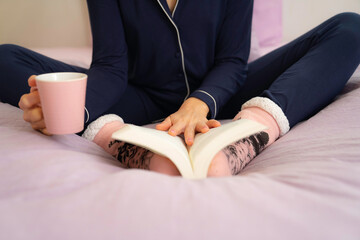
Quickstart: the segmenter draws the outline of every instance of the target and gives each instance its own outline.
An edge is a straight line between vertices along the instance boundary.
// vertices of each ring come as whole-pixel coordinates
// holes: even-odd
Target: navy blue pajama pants
[[[360,15],[352,13],[344,13],[335,16],[293,41],[249,64],[248,77],[241,91],[233,97],[218,115],[219,120],[233,118],[238,112],[244,102],[256,96],[268,97],[282,109],[289,121],[291,127],[297,123],[311,116],[331,102],[334,98],[343,88],[347,81],[360,63]],[[87,72],[87,69],[69,65],[42,55],[27,49],[14,45],[0,45],[0,101],[17,106],[21,95],[30,92],[26,81],[30,75],[36,75],[51,72]],[[130,84],[119,102],[105,113],[114,113],[122,117],[125,122],[141,125],[166,117],[176,111],[178,106],[160,107],[142,90]]]

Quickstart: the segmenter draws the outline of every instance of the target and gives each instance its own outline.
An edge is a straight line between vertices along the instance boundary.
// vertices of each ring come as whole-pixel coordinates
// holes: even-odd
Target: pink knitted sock
[[[94,138],[93,141],[95,143],[101,147],[107,152],[116,158],[118,147],[116,143],[115,145],[115,141],[116,140],[112,139],[112,134],[116,131],[120,129],[124,126],[124,123],[119,121],[112,121],[112,122],[105,124],[99,131]]]
[[[221,176],[236,175],[256,156],[264,149],[275,141],[280,135],[280,130],[276,121],[271,114],[260,108],[256,107],[251,107],[244,109],[237,114],[233,120],[244,119],[252,120],[262,124],[268,127],[268,129],[240,140],[228,146],[218,153],[214,158],[209,168],[208,176]]]
[[[89,140],[91,140],[117,159],[125,168],[131,168],[146,169],[170,175],[178,175],[180,174],[175,165],[170,160],[165,157],[155,154],[147,149],[113,139],[111,134],[120,129],[125,125],[120,117],[113,115],[106,115],[101,117],[89,125],[83,136]]]
[[[264,132],[268,134],[269,139],[268,140],[266,144],[264,141],[264,147],[266,147],[275,141],[280,135],[280,130],[278,125],[276,121],[271,114],[270,114],[264,110],[258,107],[249,107],[251,108],[246,108],[241,111],[235,116],[233,120],[243,119],[247,119],[255,121],[264,125],[268,127],[268,129],[264,131]]]

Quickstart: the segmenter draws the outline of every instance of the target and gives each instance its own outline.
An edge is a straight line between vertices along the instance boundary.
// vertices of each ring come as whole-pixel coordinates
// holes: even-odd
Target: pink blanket
[[[310,119],[297,125],[291,131],[268,148],[250,163],[241,174],[235,177],[192,181],[141,170],[127,170],[120,168],[119,164],[93,143],[75,135],[46,137],[34,131],[22,119],[22,111],[0,102],[0,239],[189,239],[341,239],[360,239],[360,83],[359,72],[349,82],[341,95],[332,104]]]

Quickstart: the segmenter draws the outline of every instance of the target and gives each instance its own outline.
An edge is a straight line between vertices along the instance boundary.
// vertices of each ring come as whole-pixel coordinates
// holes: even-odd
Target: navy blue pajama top
[[[118,101],[128,84],[140,87],[153,96],[169,103],[176,100],[180,105],[187,97],[195,97],[205,102],[209,106],[211,118],[215,118],[221,108],[241,87],[246,77],[248,56],[250,47],[250,38],[253,0],[178,0],[172,14],[169,9],[166,0],[87,0],[93,38],[93,59],[88,73],[88,96],[86,100],[86,106],[90,114],[90,121],[99,116]]]

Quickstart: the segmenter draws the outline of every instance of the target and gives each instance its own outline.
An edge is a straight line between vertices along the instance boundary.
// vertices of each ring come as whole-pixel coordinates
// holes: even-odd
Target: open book
[[[193,145],[188,147],[182,137],[178,136],[175,137],[168,134],[167,132],[145,127],[143,127],[127,124],[122,128],[112,134],[112,138],[145,148],[153,152],[168,158],[174,163],[184,178],[206,178],[211,161],[218,152],[228,145],[239,140],[266,129],[266,127],[254,121],[245,119],[241,119],[227,123],[226,123],[219,127],[211,129],[206,133],[199,133],[195,136]]]

